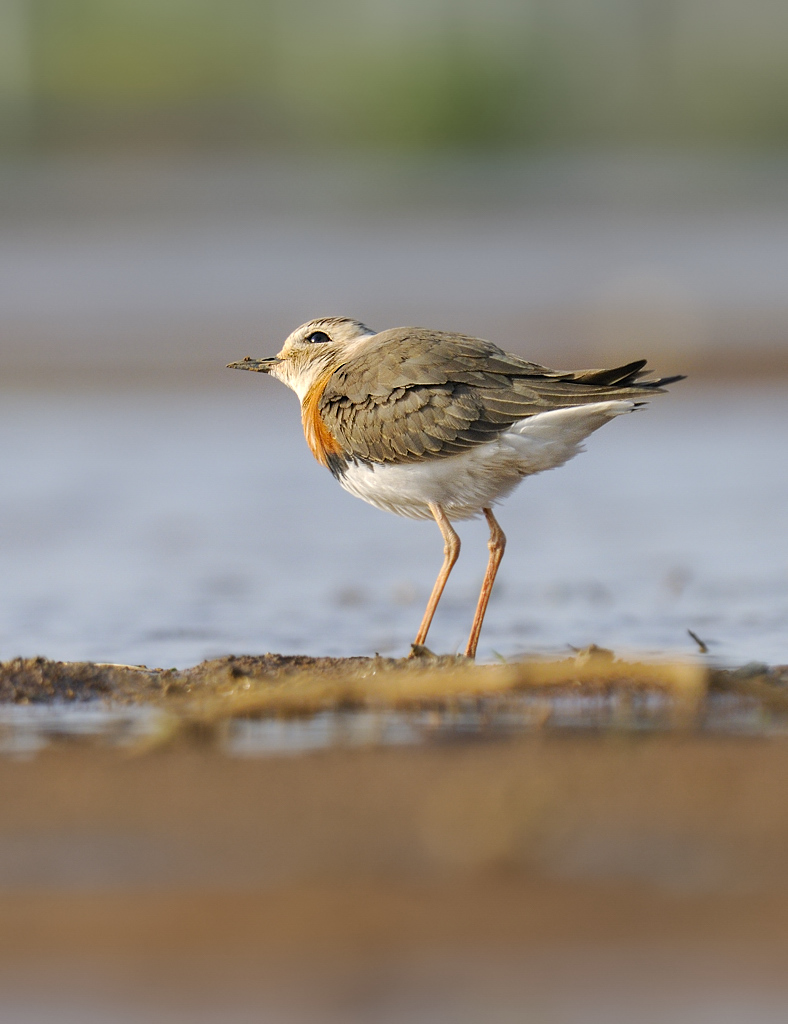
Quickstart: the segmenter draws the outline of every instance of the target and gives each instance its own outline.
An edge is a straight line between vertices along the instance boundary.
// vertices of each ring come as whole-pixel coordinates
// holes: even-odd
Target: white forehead
[[[375,332],[359,321],[350,318],[338,317],[313,319],[300,326],[288,336],[284,345],[285,349],[303,342],[314,332],[320,331],[328,335],[332,342],[345,343],[364,337],[373,336]]]

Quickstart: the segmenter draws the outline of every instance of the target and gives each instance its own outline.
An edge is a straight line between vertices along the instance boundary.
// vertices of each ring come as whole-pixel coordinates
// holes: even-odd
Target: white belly
[[[462,454],[417,463],[397,464],[350,464],[341,480],[343,487],[354,495],[382,509],[411,518],[433,518],[428,504],[440,504],[450,520],[459,520],[472,518],[502,499],[526,476],[562,465],[581,450],[584,438],[615,416],[633,410],[636,403],[629,401],[611,401],[542,413],[517,422],[495,441],[470,449]]]

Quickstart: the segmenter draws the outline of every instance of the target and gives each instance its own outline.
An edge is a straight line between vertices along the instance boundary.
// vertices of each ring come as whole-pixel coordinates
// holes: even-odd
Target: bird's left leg
[[[490,529],[490,538],[488,544],[490,553],[487,568],[482,586],[465,654],[469,658],[475,658],[479,638],[483,622],[498,569],[505,550],[506,538],[490,507],[483,510]]]
[[[424,645],[430,626],[450,573],[457,560],[460,550],[460,538],[454,530],[442,507],[438,504],[430,503],[429,508],[440,529],[444,539],[444,561],[435,583],[420,627],[412,648],[414,652]]]

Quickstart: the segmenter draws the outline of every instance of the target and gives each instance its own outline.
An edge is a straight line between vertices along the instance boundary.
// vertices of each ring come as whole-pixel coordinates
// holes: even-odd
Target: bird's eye
[[[308,336],[306,340],[311,343],[325,343],[331,340],[325,332],[319,331],[315,331]]]

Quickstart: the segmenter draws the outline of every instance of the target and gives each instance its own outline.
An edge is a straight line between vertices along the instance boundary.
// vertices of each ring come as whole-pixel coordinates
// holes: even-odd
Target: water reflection
[[[680,722],[676,701],[664,691],[634,693],[624,689],[590,694],[567,691],[511,694],[479,700],[458,700],[452,709],[326,711],[298,718],[231,719],[216,734],[220,750],[237,757],[293,756],[320,750],[447,743],[472,740],[499,740],[542,730],[656,732],[675,729]],[[27,757],[63,740],[99,742],[103,746],[143,750],[173,737],[173,720],[167,712],[153,706],[126,706],[95,701],[74,704],[58,702],[46,705],[0,706],[0,755]],[[711,693],[694,725],[701,732],[717,735],[782,736],[788,732],[788,723],[781,717],[768,712],[757,700],[732,693]]]

